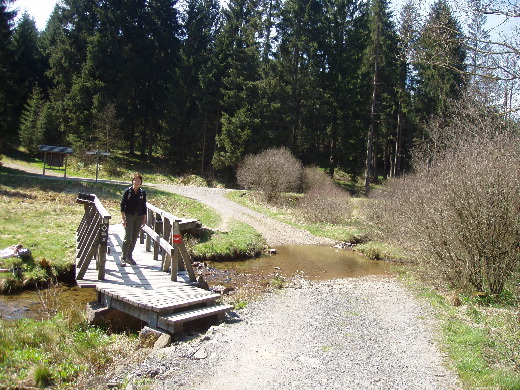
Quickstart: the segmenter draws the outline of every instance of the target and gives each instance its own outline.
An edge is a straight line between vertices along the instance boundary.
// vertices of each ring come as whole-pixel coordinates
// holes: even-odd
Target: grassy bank
[[[118,364],[131,363],[139,357],[138,342],[136,337],[122,334],[109,334],[98,328],[87,326],[80,314],[76,317],[67,317],[59,314],[46,321],[37,321],[29,319],[10,321],[0,320],[0,389],[45,388],[51,387],[62,389],[95,388],[98,384],[97,377],[101,378]]]
[[[400,261],[408,258],[403,252],[396,248],[384,243],[371,241],[370,238],[371,234],[370,227],[364,220],[363,215],[363,211],[368,201],[364,198],[351,198],[352,215],[349,220],[342,224],[318,223],[320,222],[311,223],[304,218],[295,207],[299,194],[284,194],[278,205],[262,203],[257,201],[254,194],[250,192],[240,191],[234,191],[227,194],[228,198],[234,201],[280,221],[300,228],[308,231],[317,236],[330,238],[336,241],[350,243],[354,245],[355,250],[374,260],[381,260]]]
[[[518,290],[515,295],[509,292],[500,297],[481,297],[462,295],[451,292],[443,295],[436,290],[422,287],[420,295],[426,298],[431,304],[435,311],[440,327],[440,344],[448,357],[449,364],[458,375],[465,389],[477,390],[485,389],[516,390],[520,389],[520,316]]]
[[[0,207],[7,212],[0,213],[0,249],[16,244],[21,244],[32,251],[32,257],[25,259],[12,258],[0,260],[0,268],[11,269],[16,265],[24,269],[19,277],[10,272],[0,274],[0,286],[3,292],[13,292],[20,289],[37,287],[45,289],[48,281],[63,280],[70,282],[74,274],[75,248],[75,232],[83,214],[83,207],[75,202],[78,193],[96,193],[115,221],[119,221],[119,203],[121,194],[126,185],[99,183],[83,183],[77,181],[6,174],[10,171],[0,166]],[[97,376],[101,377],[115,364],[125,363],[138,358],[139,352],[135,336],[111,334],[103,330],[88,326],[83,311],[66,315],[60,313],[43,322],[27,319],[13,321],[0,319],[0,389],[5,389],[53,386],[60,389],[76,389],[81,384],[94,389]],[[198,240],[190,239],[191,249],[194,254],[205,259],[249,256],[262,250],[264,244],[258,233],[245,224],[236,224],[228,234],[217,233]],[[205,226],[216,227],[221,219],[213,210],[199,203],[180,196],[148,187],[147,192],[150,203],[181,217],[198,218]]]
[[[18,244],[30,249],[32,256],[26,259],[12,258],[0,260],[0,268],[8,270],[20,266],[23,270],[21,278],[10,272],[0,273],[0,291],[7,292],[42,284],[50,277],[70,281],[74,277],[75,245],[75,232],[83,214],[83,207],[75,202],[78,192],[96,194],[113,218],[113,222],[119,222],[119,207],[120,197],[125,185],[117,184],[82,182],[52,178],[32,177],[2,174],[4,169],[0,167],[0,206],[10,211],[0,214],[0,248],[6,248]],[[263,243],[258,234],[247,226],[236,226],[235,231],[241,234],[217,234],[193,241],[191,249],[195,255],[203,255],[204,259],[234,257],[246,257],[263,249]],[[212,209],[192,200],[173,194],[148,187],[147,192],[149,202],[180,217],[197,218],[206,226],[215,228],[221,219]]]

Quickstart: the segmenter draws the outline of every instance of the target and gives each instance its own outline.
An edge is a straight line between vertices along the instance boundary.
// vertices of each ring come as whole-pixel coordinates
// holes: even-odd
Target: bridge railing
[[[191,258],[182,239],[182,233],[194,229],[201,228],[201,223],[196,219],[182,219],[147,202],[147,224],[142,229],[139,243],[144,244],[146,239],[146,251],[152,251],[153,244],[153,255],[155,260],[159,260],[159,255],[162,255],[162,268],[164,272],[168,272],[171,267],[171,281],[177,281],[177,270],[187,271],[191,282],[195,282],[196,278],[191,265]]]
[[[153,247],[153,259],[158,261],[159,255],[163,256],[161,266],[164,272],[171,272],[171,281],[177,281],[177,270],[187,271],[190,281],[195,283],[196,279],[191,263],[191,258],[182,239],[182,233],[194,229],[201,228],[201,223],[195,219],[181,219],[147,202],[147,223],[140,231],[140,243],[144,244],[146,239],[146,251],[151,252]],[[98,280],[104,280],[106,256],[109,247],[108,238],[110,215],[95,194],[87,194],[79,193],[76,202],[84,205],[84,214],[77,230],[77,259],[76,264],[77,272],[76,279],[83,279],[91,261],[96,258],[96,268],[98,272]]]
[[[108,248],[108,237],[109,223],[111,216],[99,200],[95,194],[87,194],[79,193],[76,202],[84,205],[84,214],[77,230],[77,259],[76,266],[78,269],[76,279],[83,279],[92,259],[96,259],[96,268],[98,271],[98,280],[104,280],[105,276],[105,268],[106,256]]]

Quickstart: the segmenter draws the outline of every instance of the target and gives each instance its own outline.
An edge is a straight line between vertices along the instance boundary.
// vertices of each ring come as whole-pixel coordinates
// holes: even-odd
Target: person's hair
[[[141,174],[140,173],[136,173],[133,175],[132,182],[136,179],[140,179],[141,183],[143,183],[143,179]]]

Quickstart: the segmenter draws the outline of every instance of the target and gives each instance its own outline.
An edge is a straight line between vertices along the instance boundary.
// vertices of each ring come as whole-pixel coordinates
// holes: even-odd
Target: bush
[[[336,186],[330,175],[327,174],[323,171],[316,167],[306,167],[303,172],[303,192],[308,192],[315,188],[323,188],[332,186]]]
[[[43,364],[40,364],[35,368],[34,373],[34,380],[38,387],[43,388],[47,387],[53,384],[53,380],[52,373],[48,366]]]
[[[297,192],[301,190],[302,176],[303,169],[300,161],[286,148],[272,148],[255,155],[247,155],[237,172],[237,180],[239,185],[245,188],[256,190],[269,202],[276,201],[283,192]]]
[[[345,222],[351,215],[350,195],[335,184],[330,176],[316,168],[305,168],[304,173],[303,186],[306,192],[299,202],[298,207],[301,213],[308,219],[314,222],[319,222],[337,224]]]
[[[378,200],[376,220],[380,223],[387,238],[396,241],[419,254],[425,265],[434,278],[441,277],[455,287],[467,287],[493,294],[500,294],[514,271],[519,269],[520,255],[518,240],[520,233],[520,212],[519,171],[520,145],[518,132],[508,130],[506,124],[500,122],[496,114],[482,115],[482,111],[463,110],[464,115],[456,115],[448,119],[448,128],[436,125],[434,129],[443,130],[445,135],[437,138],[435,145],[444,144],[443,149],[422,148],[430,151],[426,158],[416,160],[421,164],[415,174],[389,182]],[[475,123],[482,127],[475,129]]]

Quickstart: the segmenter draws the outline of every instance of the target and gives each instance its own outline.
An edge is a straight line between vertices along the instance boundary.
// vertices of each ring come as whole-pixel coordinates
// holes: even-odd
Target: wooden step
[[[171,282],[172,286],[163,287],[153,290],[148,290],[141,288],[136,288],[125,286],[100,285],[96,288],[102,295],[102,303],[110,307],[115,305],[115,301],[120,301],[134,306],[140,309],[153,311],[164,315],[180,308],[192,306],[203,303],[212,304],[220,295],[193,286],[178,282]]]
[[[225,312],[234,309],[232,305],[219,304],[217,305],[209,306],[185,311],[168,315],[164,315],[158,318],[157,326],[169,332],[174,333],[182,331],[184,323],[206,317],[217,316],[218,320],[223,320]]]

